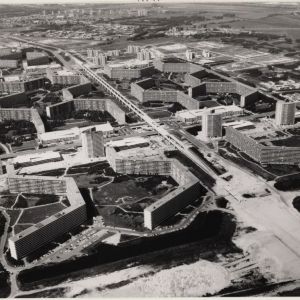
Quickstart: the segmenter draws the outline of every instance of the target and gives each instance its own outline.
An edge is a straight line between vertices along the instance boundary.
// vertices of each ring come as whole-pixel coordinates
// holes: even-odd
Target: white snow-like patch
[[[107,274],[100,275],[93,277],[80,280],[69,283],[58,285],[61,287],[68,287],[69,289],[65,296],[65,297],[70,298],[74,297],[77,294],[85,290],[89,290],[90,292],[88,296],[92,295],[97,296],[97,288],[103,288],[107,285],[118,283],[122,281],[127,280],[143,275],[152,270],[152,268],[147,266],[143,267],[139,266],[140,267],[134,267],[125,269]]]
[[[129,297],[183,297],[202,296],[216,293],[229,285],[231,281],[230,279],[230,275],[225,268],[217,264],[207,261],[201,260],[192,264],[175,267],[167,270],[163,270],[148,278],[142,278],[124,287],[113,290],[107,290],[104,292],[96,295],[93,292],[90,296]]]
[[[272,281],[278,281],[291,279],[300,277],[300,263],[297,255],[287,247],[275,236],[271,233],[258,231],[259,232],[254,232],[238,237],[233,241],[237,246],[250,254],[252,258],[259,268],[264,277]]]

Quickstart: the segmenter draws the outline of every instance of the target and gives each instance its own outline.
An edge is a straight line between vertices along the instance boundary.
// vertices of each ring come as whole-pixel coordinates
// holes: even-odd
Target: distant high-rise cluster
[[[140,16],[147,16],[148,14],[148,10],[146,9],[138,9],[137,13],[139,17]]]
[[[140,51],[141,47],[137,45],[128,45],[127,50],[127,52],[132,54],[137,53]]]
[[[185,54],[186,54],[186,58],[189,62],[190,61],[195,57],[195,53],[190,50],[187,50]]]
[[[149,50],[145,49],[140,49],[142,50],[138,52],[137,55],[137,59],[142,60],[151,60],[151,52]]]
[[[98,49],[87,49],[87,56],[95,65],[102,66],[106,65],[107,59],[106,55],[104,54],[102,50]]]

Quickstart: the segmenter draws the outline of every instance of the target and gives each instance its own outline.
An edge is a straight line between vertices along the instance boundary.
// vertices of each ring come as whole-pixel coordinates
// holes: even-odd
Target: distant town
[[[211,296],[300,296],[300,256],[300,53],[300,4],[167,3],[151,1],[122,4],[56,4],[0,5],[0,297],[120,297]]]

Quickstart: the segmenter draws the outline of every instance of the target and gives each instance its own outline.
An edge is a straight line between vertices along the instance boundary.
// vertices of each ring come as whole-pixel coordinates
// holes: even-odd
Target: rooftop
[[[135,146],[137,147],[142,144],[148,143],[148,140],[142,137],[138,137],[139,136],[135,137],[131,137],[119,140],[109,141],[106,145],[109,147],[117,148],[120,147],[130,147]]]
[[[184,110],[176,112],[176,116],[178,117],[185,118],[193,118],[202,116],[205,112],[216,113],[236,112],[241,112],[244,110],[243,109],[237,106],[233,105],[230,105],[226,106],[217,106],[209,108],[206,108],[194,110]]]
[[[13,159],[13,164],[17,164],[32,163],[41,161],[45,160],[54,159],[61,159],[61,155],[57,152],[51,151],[46,151],[48,152],[38,153],[32,153],[28,154],[20,155],[14,158]]]
[[[75,139],[75,138],[79,137],[80,133],[88,129],[96,127],[96,131],[101,131],[106,132],[113,131],[113,128],[109,122],[106,122],[108,123],[96,125],[83,127],[82,128],[76,127],[65,130],[61,130],[43,133],[39,134],[39,139],[43,141],[48,141],[60,139],[66,139],[71,138]]]
[[[31,59],[43,57],[48,57],[47,53],[43,52],[33,51],[32,52],[28,52],[26,53],[26,57],[27,59]]]
[[[130,159],[135,160],[152,160],[150,161],[159,160],[163,160],[167,161],[168,160],[160,149],[156,148],[157,149],[153,149],[153,148],[149,146],[147,147],[132,148],[124,150],[118,152],[118,158]]]
[[[66,184],[66,195],[69,201],[71,206],[70,206],[55,214],[36,224],[30,227],[11,237],[9,240],[16,241],[20,238],[24,237],[31,234],[38,229],[46,225],[52,223],[56,219],[60,218],[67,214],[71,212],[75,209],[80,206],[85,205],[85,203],[75,181],[72,177],[66,177],[63,179],[58,179],[54,177],[44,176],[19,176],[10,176],[10,178],[16,178],[16,179],[20,178],[36,180],[41,180],[64,181]]]

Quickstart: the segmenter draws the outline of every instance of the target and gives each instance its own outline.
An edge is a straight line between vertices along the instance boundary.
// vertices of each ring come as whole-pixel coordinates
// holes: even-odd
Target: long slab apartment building
[[[300,147],[293,147],[271,146],[267,146],[262,144],[254,139],[245,131],[238,130],[231,127],[226,127],[226,140],[235,147],[240,150],[246,153],[250,157],[256,161],[262,164],[291,164],[291,165],[300,163]]]
[[[28,176],[9,176],[7,179],[7,183],[9,192],[14,193],[47,194],[62,195],[66,195],[70,205],[59,212],[32,226],[9,238],[8,242],[12,258],[21,259],[34,251],[58,237],[83,223],[87,219],[86,204],[76,184],[74,179],[70,177],[59,179],[52,177]]]
[[[126,79],[128,80],[135,79],[143,77],[150,76],[155,72],[155,70],[153,66],[140,66],[128,67],[120,65],[106,65],[104,68],[104,72],[109,78],[114,79]]]
[[[116,121],[120,124],[126,124],[125,117],[125,113],[113,100],[109,99],[88,99],[78,98],[66,101],[51,105],[46,107],[46,113],[48,117],[52,119],[63,118],[67,118],[71,112],[76,111],[82,110],[91,111],[106,111],[115,118]]]
[[[45,127],[43,122],[38,111],[36,109],[32,108],[12,108],[8,109],[4,108],[0,108],[0,122],[2,122],[5,120],[26,120],[32,122],[36,128],[37,134],[45,133]]]
[[[152,89],[155,85],[155,79],[149,78],[131,84],[131,95],[138,99],[142,103],[154,101],[168,102],[171,103],[177,102],[188,109],[199,109],[199,101],[190,97],[190,96],[186,94],[182,91],[176,90]]]
[[[153,149],[146,139],[139,137],[132,137],[121,140],[111,141],[106,145],[106,156],[108,161],[115,172],[123,174],[158,175],[171,176],[178,184],[177,188],[153,204],[144,209],[144,226],[151,230],[168,218],[172,216],[185,207],[199,196],[202,187],[198,179],[185,167],[181,163],[174,159],[167,159],[159,149]]]
[[[29,92],[42,88],[44,88],[45,84],[45,78],[43,77],[38,77],[40,78],[28,79],[24,79],[4,81],[0,81],[0,92],[12,94],[11,93]]]
[[[199,109],[200,104],[196,97],[209,94],[226,93],[232,93],[240,95],[240,106],[244,107],[249,103],[258,99],[259,95],[258,90],[247,85],[205,69],[199,65],[181,60],[176,58],[166,58],[154,61],[154,67],[158,70],[164,73],[185,73],[185,82],[189,87],[188,94],[176,89],[172,90],[160,88],[159,89],[155,88],[155,80],[151,78],[141,80],[131,84],[131,94],[142,103],[154,101],[171,102],[177,102],[188,109],[193,110]],[[219,77],[220,81],[212,81],[204,78],[211,73],[215,77]]]
[[[48,79],[50,80],[52,84],[69,85],[75,85],[82,84],[87,82],[87,80],[84,76],[79,74],[74,74],[76,73],[66,70],[55,70],[47,69],[46,74]]]
[[[259,94],[258,90],[252,87],[242,83],[218,74],[223,81],[219,82],[213,81],[203,81],[203,78],[210,72],[207,70],[200,70],[190,74],[185,74],[185,83],[191,87],[190,92],[191,97],[210,94],[225,93],[232,93],[240,95],[240,106],[244,107],[248,104],[258,99]]]

